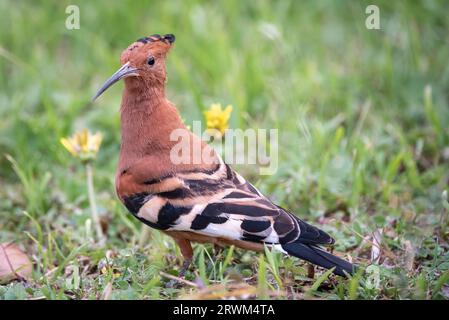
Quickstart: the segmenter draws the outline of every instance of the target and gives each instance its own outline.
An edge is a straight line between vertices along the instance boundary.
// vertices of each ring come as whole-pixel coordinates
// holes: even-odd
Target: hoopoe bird
[[[159,230],[174,238],[185,260],[179,274],[182,278],[191,263],[193,254],[191,242],[210,243],[221,247],[231,245],[248,250],[263,251],[265,246],[272,247],[284,253],[307,261],[327,269],[334,268],[333,273],[343,276],[355,271],[352,264],[324,250],[320,247],[333,244],[335,240],[325,232],[305,222],[287,210],[273,203],[227,164],[221,158],[209,145],[186,128],[175,106],[165,98],[166,74],[166,57],[175,40],[175,35],[168,34],[140,38],[121,53],[121,66],[101,87],[93,99],[97,98],[112,85],[121,79],[125,82],[121,105],[121,144],[118,168],[116,174],[116,191],[121,201],[134,216],[146,225]],[[171,161],[171,151],[177,142],[170,139],[171,132],[178,129],[185,130],[191,144],[200,146],[201,160],[178,163]]]

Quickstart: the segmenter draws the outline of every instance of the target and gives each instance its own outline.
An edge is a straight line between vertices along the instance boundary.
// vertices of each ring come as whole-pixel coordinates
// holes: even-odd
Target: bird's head
[[[139,39],[122,52],[120,60],[121,66],[103,85],[96,94],[93,99],[94,100],[115,83],[121,79],[126,78],[130,84],[147,86],[147,87],[164,85],[166,78],[165,58],[175,40],[174,34],[167,34],[163,36],[156,34],[151,36]]]

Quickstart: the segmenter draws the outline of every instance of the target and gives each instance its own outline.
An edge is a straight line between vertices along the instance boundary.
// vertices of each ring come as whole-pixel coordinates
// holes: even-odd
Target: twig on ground
[[[182,283],[186,284],[190,286],[197,287],[199,287],[198,284],[195,283],[184,279],[179,277],[174,276],[161,271],[160,274],[162,276],[169,279],[181,282]]]

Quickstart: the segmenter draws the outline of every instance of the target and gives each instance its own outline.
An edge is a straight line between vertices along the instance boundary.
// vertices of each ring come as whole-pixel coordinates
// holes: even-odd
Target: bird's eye
[[[150,57],[147,62],[149,66],[150,64],[150,66],[154,65],[155,61],[154,57]]]

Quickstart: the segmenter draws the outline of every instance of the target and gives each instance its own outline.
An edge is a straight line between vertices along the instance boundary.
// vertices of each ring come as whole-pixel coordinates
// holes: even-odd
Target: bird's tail
[[[327,269],[335,268],[333,272],[334,273],[341,276],[346,276],[344,271],[351,275],[355,270],[355,266],[349,262],[342,259],[327,252],[316,246],[303,244],[298,242],[292,242],[294,243],[283,244],[282,247],[287,253],[296,257],[307,261]]]

